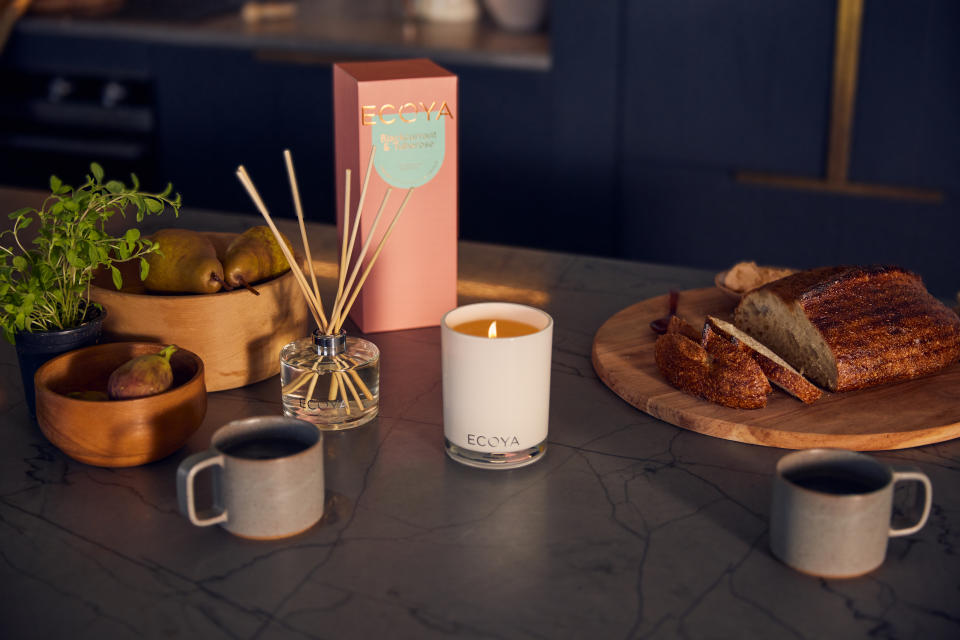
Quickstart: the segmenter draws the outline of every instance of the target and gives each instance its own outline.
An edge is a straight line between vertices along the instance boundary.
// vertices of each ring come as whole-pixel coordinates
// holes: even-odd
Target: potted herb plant
[[[118,213],[122,216],[135,210],[138,223],[147,215],[159,214],[169,207],[178,215],[181,203],[179,194],[171,197],[172,185],[159,194],[141,191],[137,177],[131,174],[131,186],[115,180],[104,181],[103,167],[93,162],[84,183],[76,188],[65,184],[55,175],[50,178],[50,194],[38,208],[24,208],[9,214],[14,226],[0,234],[0,326],[6,339],[16,345],[26,399],[32,416],[35,412],[33,375],[42,363],[61,353],[97,342],[105,311],[90,300],[90,283],[97,269],[108,269],[117,288],[122,286],[121,273],[114,264],[139,259],[141,279],[145,278],[149,268],[144,256],[157,249],[155,245],[141,236],[136,228],[127,229],[122,235],[114,236],[107,229],[107,221]]]

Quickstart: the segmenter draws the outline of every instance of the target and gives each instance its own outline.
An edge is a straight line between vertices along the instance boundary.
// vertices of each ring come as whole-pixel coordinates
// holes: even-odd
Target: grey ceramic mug
[[[809,449],[788,454],[778,461],[773,487],[770,533],[771,550],[776,557],[797,570],[817,576],[834,578],[855,577],[872,571],[883,563],[889,538],[910,535],[920,530],[928,519],[932,502],[932,487],[928,476],[917,470],[895,471],[868,455],[841,449]],[[924,487],[922,514],[916,524],[902,529],[891,529],[894,484],[902,481],[919,481]]]
[[[324,477],[322,437],[316,426],[301,420],[280,416],[264,416],[233,421],[218,429],[213,436],[210,449],[191,455],[182,461],[176,473],[179,509],[195,526],[207,526],[218,524],[235,535],[256,539],[275,539],[297,534],[313,526],[322,518],[324,510]],[[197,473],[215,466],[213,481],[213,513],[200,515],[197,511],[194,486]]]

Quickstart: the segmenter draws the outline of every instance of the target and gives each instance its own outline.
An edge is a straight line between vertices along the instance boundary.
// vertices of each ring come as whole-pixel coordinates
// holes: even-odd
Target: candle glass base
[[[533,464],[543,458],[547,447],[546,439],[531,448],[511,452],[501,453],[486,452],[466,449],[455,444],[445,437],[445,449],[448,456],[452,459],[464,465],[476,468],[502,470],[519,468]]]
[[[358,427],[367,423],[377,416],[379,408],[379,350],[373,343],[364,339],[347,336],[343,333],[333,336],[316,333],[287,344],[281,352],[281,367],[282,403],[284,415],[305,420],[314,424],[322,430],[342,430]]]

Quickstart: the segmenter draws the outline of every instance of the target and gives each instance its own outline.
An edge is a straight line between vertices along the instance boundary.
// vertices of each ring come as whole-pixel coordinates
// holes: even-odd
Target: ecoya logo
[[[467,436],[467,445],[474,446],[494,448],[520,447],[520,441],[516,435],[511,436],[489,435],[481,435],[470,433]]]
[[[454,117],[448,103],[434,101],[428,106],[424,103],[405,102],[398,107],[389,103],[379,105],[365,105],[361,107],[361,122],[364,127],[370,127],[372,144],[376,146],[374,165],[378,174],[392,187],[407,189],[424,185],[437,175],[444,163],[446,143],[446,122]]]
[[[444,117],[455,118],[445,100],[437,107],[436,100],[427,107],[424,102],[415,103],[407,102],[398,106],[388,103],[381,105],[362,105],[360,112],[362,126],[371,126],[377,123],[388,125],[398,122],[407,123],[417,122],[420,113],[425,114],[426,120],[438,120]]]

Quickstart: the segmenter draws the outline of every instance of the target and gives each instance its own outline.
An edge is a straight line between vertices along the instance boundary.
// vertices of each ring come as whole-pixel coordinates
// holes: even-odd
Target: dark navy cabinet
[[[172,181],[190,205],[221,210],[253,210],[233,174],[238,164],[245,163],[277,216],[292,212],[280,151],[292,148],[309,217],[332,222],[334,185],[330,61],[390,55],[430,55],[460,76],[460,228],[462,238],[720,269],[742,259],[802,267],[845,262],[894,262],[919,271],[941,297],[960,289],[958,190],[960,186],[960,6],[951,0],[865,1],[847,177],[853,183],[925,189],[925,198],[867,195],[744,179],[745,173],[819,180],[827,175],[837,0],[670,0],[608,0],[601,2],[552,0],[549,21],[549,47],[541,64],[510,65],[436,51],[347,48],[326,55],[266,52],[243,41],[93,36],[79,24],[28,21],[16,30],[0,63],[0,169],[8,183],[43,187],[48,173],[82,171],[93,155],[112,171],[135,170],[148,180]],[[110,110],[103,106],[103,91],[114,81],[128,90]],[[65,84],[73,83],[57,105],[47,104]]]

